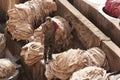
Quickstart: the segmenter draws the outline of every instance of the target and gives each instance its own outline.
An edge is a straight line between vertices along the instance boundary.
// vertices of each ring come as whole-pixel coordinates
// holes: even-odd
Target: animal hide
[[[28,41],[29,40],[27,39],[33,35],[33,25],[40,23],[41,19],[42,21],[44,17],[57,10],[57,7],[55,2],[51,0],[30,0],[32,1],[28,1],[23,4],[21,3],[22,4],[17,4],[16,3],[15,8],[9,10],[8,12],[9,20],[7,22],[7,27],[8,31],[11,33],[13,39],[15,39],[19,41],[20,40],[24,40]]]
[[[94,48],[89,49],[86,51],[78,49],[71,49],[62,53],[59,53],[61,54],[57,56],[56,59],[52,60],[54,61],[48,62],[50,63],[46,65],[46,71],[45,73],[48,80],[52,80],[51,79],[56,77],[62,80],[68,80],[74,72],[89,66],[93,66],[104,67],[102,66],[106,65],[108,66],[104,52],[100,49],[96,47]]]

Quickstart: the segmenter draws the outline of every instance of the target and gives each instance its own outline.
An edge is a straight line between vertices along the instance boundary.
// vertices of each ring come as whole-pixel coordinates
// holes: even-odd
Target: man
[[[44,34],[44,62],[47,63],[51,60],[52,60],[52,54],[54,50],[55,39],[55,35],[57,28],[58,30],[58,25],[53,21],[52,21],[50,17],[46,17],[45,21],[46,22],[41,25],[42,27],[42,31]],[[47,61],[47,59],[48,59],[48,60]]]

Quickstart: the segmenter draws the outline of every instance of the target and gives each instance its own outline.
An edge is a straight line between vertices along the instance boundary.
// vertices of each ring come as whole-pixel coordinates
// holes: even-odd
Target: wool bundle
[[[45,80],[44,77],[45,79],[44,70],[45,72],[45,67],[43,63],[41,61],[43,58],[44,47],[41,43],[37,42],[31,42],[22,47],[21,55],[23,58],[28,67],[28,68],[31,73],[30,73],[32,76],[31,75],[32,79],[33,80]]]
[[[57,9],[55,2],[51,0],[30,0],[32,1],[28,1],[23,4],[16,4],[14,8],[9,10],[8,12],[9,20],[7,22],[7,28],[8,30],[11,34],[13,39],[21,40],[25,40],[27,41],[29,37],[31,37],[33,34],[33,25],[40,23],[41,19],[42,21],[44,17],[48,15],[54,11],[58,10]]]
[[[31,66],[38,62],[43,58],[44,46],[40,44],[42,43],[37,42],[31,42],[22,47],[21,55],[24,59],[26,64],[29,66]]]
[[[94,66],[90,66],[85,68],[84,68],[77,71],[73,73],[70,79],[71,80],[109,80],[107,78],[107,74],[106,70],[103,69],[99,67]]]
[[[83,61],[81,62],[85,62],[83,63],[87,66],[95,66],[102,67],[107,70],[109,70],[109,68],[108,61],[107,61],[105,53],[99,48],[97,47],[93,47],[95,48],[91,48],[85,51],[83,55],[82,53],[82,57],[81,57]]]
[[[1,80],[3,78],[8,78],[14,74],[16,70],[16,67],[10,60],[6,59],[0,59],[0,76]]]
[[[71,28],[68,22],[69,21],[67,21],[63,18],[59,16],[56,16],[51,19],[58,24],[60,30],[58,30],[56,31],[55,40],[55,51],[59,52],[63,50],[61,49],[69,49],[71,47],[72,43],[72,37],[71,32]]]
[[[56,59],[50,62],[49,61],[49,65],[48,63],[46,67],[46,71],[45,73],[48,80],[50,80],[55,77],[56,77],[62,80],[68,80],[72,74],[76,71],[80,69],[82,69],[89,66],[95,66],[102,67],[103,65],[107,65],[108,67],[106,59],[104,52],[100,49],[95,47],[95,48],[88,49],[87,51],[82,50],[78,49],[71,49],[62,53],[59,53],[61,54],[57,56]],[[94,49],[95,51],[92,50]],[[84,56],[85,55],[87,56]]]
[[[41,26],[39,27],[38,28],[34,30],[34,34],[29,38],[29,42],[34,42],[32,41],[36,42],[39,42],[43,44],[44,46],[44,35],[42,31],[42,27]]]

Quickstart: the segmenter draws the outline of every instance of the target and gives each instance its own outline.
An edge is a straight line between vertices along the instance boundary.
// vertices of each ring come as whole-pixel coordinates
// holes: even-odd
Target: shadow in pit
[[[80,48],[81,49],[85,49],[85,48],[80,41],[77,36],[76,30],[74,28],[71,33],[73,37],[72,41],[73,43],[73,47],[71,48],[75,49]]]

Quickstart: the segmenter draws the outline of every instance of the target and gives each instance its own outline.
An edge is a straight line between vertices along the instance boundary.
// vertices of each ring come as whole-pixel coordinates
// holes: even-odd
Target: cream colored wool
[[[40,44],[42,43],[36,42],[31,42],[22,47],[21,55],[24,59],[25,63],[29,66],[31,66],[35,64],[41,60],[42,59],[43,59],[44,46],[42,45]]]
[[[7,78],[11,76],[15,73],[16,69],[15,65],[9,60],[7,59],[0,59],[0,78]]]
[[[85,68],[84,68],[77,71],[73,73],[70,79],[71,80],[109,80],[107,78],[107,74],[106,70],[103,69],[99,67],[94,66],[90,66]]]
[[[31,42],[27,44],[23,47],[22,48],[21,55],[23,58],[28,67],[28,69],[32,72],[30,73],[32,76],[31,75],[32,79],[33,80],[44,80],[45,74],[44,76],[45,71],[45,67],[43,63],[40,61],[43,59],[44,47],[41,43],[37,42]]]
[[[24,40],[28,41],[29,37],[31,37],[33,34],[33,26],[34,24],[38,24],[42,19],[54,11],[58,10],[57,9],[56,3],[54,1],[50,0],[51,1],[47,0],[30,0],[32,1],[28,1],[23,4],[16,4],[14,8],[9,10],[8,11],[9,20],[7,22],[7,28],[8,30],[11,34],[13,39],[15,39],[19,41],[20,40]]]
[[[47,80],[50,80],[55,77],[56,77],[62,80],[68,80],[74,72],[80,69],[82,69],[88,66],[96,66],[101,67],[107,65],[108,67],[107,62],[107,61],[104,53],[102,50],[96,47],[89,49],[86,51],[78,49],[71,49],[62,53],[59,53],[61,54],[57,56],[55,60],[51,61],[48,65],[47,63],[46,69],[46,73],[45,73],[47,78],[49,79]],[[105,60],[106,62],[104,62]]]

